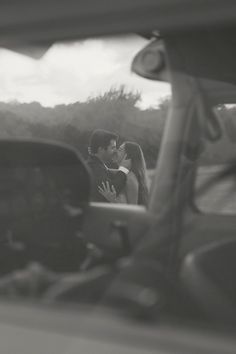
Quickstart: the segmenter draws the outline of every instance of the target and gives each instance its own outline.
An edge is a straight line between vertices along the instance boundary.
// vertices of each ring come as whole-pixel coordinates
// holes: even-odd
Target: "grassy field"
[[[202,166],[198,168],[198,174],[196,179],[195,192],[195,203],[198,208],[202,211],[208,213],[217,213],[232,214],[236,214],[236,176],[232,176],[219,180],[216,182],[214,181],[225,168],[225,167],[221,165],[215,166]],[[148,170],[148,182],[150,187],[153,176],[155,170]]]
[[[196,182],[195,188],[196,194],[195,201],[198,208],[204,212],[212,213],[212,212],[228,214],[236,214],[236,179],[234,175],[228,176],[216,181],[215,182],[215,178],[224,171],[225,167],[223,166],[213,166],[207,167],[199,167]]]

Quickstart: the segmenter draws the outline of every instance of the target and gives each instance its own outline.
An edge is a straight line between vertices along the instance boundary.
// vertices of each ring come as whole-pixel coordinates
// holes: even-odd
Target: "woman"
[[[108,201],[118,203],[137,204],[146,206],[148,202],[148,191],[146,170],[146,166],[142,150],[140,146],[136,143],[132,142],[125,142],[118,148],[118,165],[126,155],[131,161],[131,167],[130,171],[127,176],[126,184],[124,188],[121,193],[117,196],[114,186],[110,187],[108,183],[102,183],[102,186],[99,187],[99,191]],[[110,170],[114,173],[118,170]]]

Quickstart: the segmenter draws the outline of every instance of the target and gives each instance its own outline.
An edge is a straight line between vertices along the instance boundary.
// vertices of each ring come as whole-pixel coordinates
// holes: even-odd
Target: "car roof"
[[[236,4],[235,0],[206,0],[202,1],[196,0],[121,0],[117,1],[113,0],[27,0],[5,0],[0,2],[0,44],[5,45],[16,43],[49,42],[57,40],[78,38],[90,36],[132,32],[137,32],[144,33],[156,28],[162,31],[172,32],[200,28],[210,28],[216,26],[233,25],[236,21]]]
[[[111,0],[43,0],[39,1],[33,0],[5,0],[0,2],[0,46],[15,50],[19,47],[26,46],[40,45],[44,46],[43,53],[53,43],[58,40],[77,39],[92,36],[127,33],[135,32],[149,38],[155,29],[165,36],[168,52],[174,69],[197,77],[232,84],[223,92],[234,91],[232,85],[236,85],[236,70],[235,66],[236,48],[236,0],[230,0],[136,0],[121,0],[117,1]]]

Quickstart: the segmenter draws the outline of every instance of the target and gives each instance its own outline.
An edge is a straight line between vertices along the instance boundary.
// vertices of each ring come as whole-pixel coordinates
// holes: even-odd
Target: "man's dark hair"
[[[96,129],[98,130],[93,131],[92,135],[91,135],[89,144],[90,152],[93,154],[97,153],[99,147],[101,147],[106,150],[112,140],[118,141],[118,137],[116,134],[109,131],[104,130],[100,129]]]

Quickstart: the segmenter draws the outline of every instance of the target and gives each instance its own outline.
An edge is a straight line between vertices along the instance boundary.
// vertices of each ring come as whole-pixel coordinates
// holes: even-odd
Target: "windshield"
[[[54,44],[41,59],[37,60],[17,53],[2,49],[0,53],[0,75],[2,84],[0,90],[1,101],[0,106],[1,123],[0,138],[21,138],[46,139],[69,144],[79,151],[86,161],[89,156],[92,133],[97,129],[105,130],[115,135],[115,145],[112,151],[107,143],[103,140],[100,147],[96,147],[92,153],[109,168],[117,170],[125,159],[134,159],[131,169],[133,178],[138,186],[144,184],[145,203],[139,200],[136,195],[130,197],[124,189],[116,202],[132,204],[140,203],[147,205],[151,180],[156,163],[170,98],[170,84],[149,81],[141,78],[131,72],[131,63],[134,56],[148,41],[140,36],[128,35],[120,37],[109,37],[88,39],[80,41]],[[96,190],[92,192],[91,201],[112,202],[104,190],[101,194],[96,184]],[[124,146],[125,141],[137,144],[131,148]],[[140,157],[134,157],[136,153],[141,153]],[[92,171],[93,178],[95,173]]]
[[[63,284],[65,274],[71,273],[77,277],[80,273],[98,268],[98,272],[104,272],[99,266],[110,265],[131,252],[132,244],[150,224],[145,210],[148,206],[151,187],[171,97],[171,92],[169,83],[146,80],[131,72],[132,58],[150,41],[138,35],[125,35],[116,37],[102,37],[70,42],[54,43],[40,59],[32,59],[30,46],[23,54],[4,49],[0,49],[0,145],[1,195],[0,206],[2,257],[0,292],[8,297],[22,296],[56,298],[51,289],[59,277]],[[19,283],[10,295],[9,286],[15,276],[26,280],[26,287]],[[28,288],[31,276],[38,284],[33,292]],[[104,277],[110,276],[111,271],[105,270]],[[84,210],[89,204],[92,211]],[[97,230],[104,234],[98,238]],[[131,221],[137,217],[136,225]],[[96,294],[94,300],[100,297]]]

